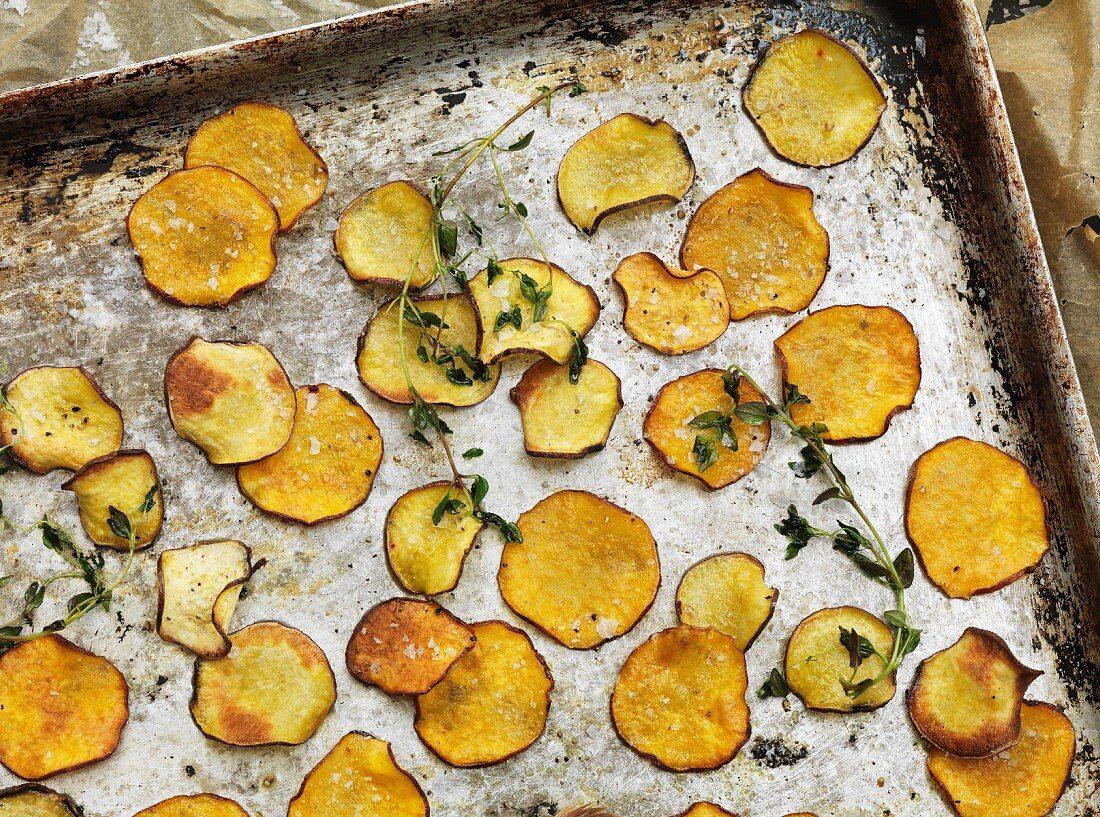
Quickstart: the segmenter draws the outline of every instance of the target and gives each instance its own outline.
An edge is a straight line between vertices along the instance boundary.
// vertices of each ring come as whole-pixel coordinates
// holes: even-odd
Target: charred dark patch
[[[771,738],[756,738],[750,748],[750,756],[762,766],[772,769],[782,767],[791,766],[804,759],[809,755],[808,747],[804,744],[788,744],[783,737],[778,736]]]

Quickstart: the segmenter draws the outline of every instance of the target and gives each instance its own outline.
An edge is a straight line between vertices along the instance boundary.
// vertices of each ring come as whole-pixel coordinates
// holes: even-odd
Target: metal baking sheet
[[[1079,733],[1072,782],[1055,815],[1095,815],[1097,796],[1100,467],[979,21],[967,0],[808,2],[434,0],[0,97],[0,357],[13,373],[37,364],[84,364],[125,412],[128,445],[149,448],[163,476],[169,519],[155,552],[212,537],[239,538],[268,560],[237,611],[239,624],[276,617],[303,629],[324,648],[338,677],[339,703],[317,734],[300,748],[240,749],[205,740],[188,718],[192,658],[153,634],[155,553],[143,553],[112,615],[89,615],[67,635],[116,662],[130,681],[132,715],[114,757],[50,782],[84,804],[89,817],[124,816],[172,794],[209,791],[235,798],[258,816],[282,815],[306,771],[349,729],[366,730],[392,742],[399,762],[421,782],[437,815],[549,815],[568,803],[595,802],[625,817],[675,814],[702,798],[754,817],[808,810],[823,816],[948,814],[924,771],[925,754],[906,717],[901,693],[882,711],[841,717],[751,699],[753,737],[735,760],[712,773],[663,773],[619,742],[608,720],[609,691],[625,655],[651,633],[674,623],[673,589],[686,566],[715,551],[745,550],[762,559],[781,594],[775,616],[747,657],[753,690],[780,659],[787,634],[809,611],[845,602],[883,610],[891,601],[820,544],[789,564],[772,526],[791,500],[807,506],[814,488],[789,478],[796,446],[779,432],[764,463],[736,486],[711,494],[662,467],[640,439],[642,417],[659,386],[686,371],[738,361],[777,387],[771,340],[800,316],[768,316],[737,323],[709,349],[672,360],[631,343],[620,326],[622,303],[608,276],[623,255],[646,249],[673,260],[688,214],[717,187],[753,166],[815,189],[817,215],[832,236],[832,270],[812,307],[854,302],[893,304],[915,323],[925,367],[917,401],[880,440],[838,449],[839,460],[897,551],[903,546],[902,490],[911,461],[932,444],[959,433],[990,441],[1020,456],[1032,468],[1049,502],[1053,547],[1033,577],[969,602],[948,600],[920,575],[910,593],[913,615],[926,634],[916,658],[952,643],[968,623],[999,631],[1025,663],[1045,670],[1029,694],[1065,707]],[[592,354],[621,375],[625,402],[606,451],[578,462],[533,460],[523,454],[518,416],[506,393],[523,368],[512,360],[496,394],[480,407],[453,413],[457,446],[482,445],[492,507],[511,518],[559,487],[589,488],[642,515],[659,541],[664,581],[656,603],[633,632],[592,652],[571,652],[532,632],[557,681],[546,733],[530,750],[499,766],[478,770],[448,769],[420,744],[412,729],[412,705],[356,683],[344,670],[343,646],[362,611],[397,592],[380,548],[383,517],[398,494],[448,473],[440,457],[405,440],[404,412],[366,393],[354,370],[355,337],[387,292],[353,285],[331,252],[335,217],[362,190],[397,177],[424,180],[439,167],[431,152],[486,132],[543,84],[576,71],[592,92],[529,118],[537,133],[530,149],[506,160],[516,199],[526,201],[550,257],[598,292],[605,310],[589,338]],[[203,119],[247,97],[289,107],[332,168],[325,200],[278,242],[279,268],[268,284],[224,311],[174,307],[146,290],[122,223],[132,200],[180,162],[186,138]],[[162,401],[164,361],[192,335],[259,340],[275,350],[295,384],[328,382],[354,392],[384,430],[386,456],[369,502],[346,518],[309,529],[264,518],[237,493],[231,470],[214,468],[171,430]],[[740,87],[760,47],[805,24],[825,28],[859,46],[891,90],[881,128],[854,161],[824,171],[794,167],[773,155],[740,107]],[[667,119],[685,135],[700,172],[684,202],[609,219],[592,239],[573,231],[554,202],[552,173],[566,146],[598,122],[624,110]],[[445,604],[465,619],[515,619],[502,604],[494,580],[501,543],[487,531]],[[0,481],[5,508],[24,521],[44,512],[75,528],[75,509],[58,473],[40,477],[15,470]],[[492,182],[482,167],[465,180],[460,193],[506,255],[532,252],[514,225],[496,222]],[[31,537],[4,535],[0,571],[29,577],[56,566]],[[899,690],[910,685],[915,659],[899,675]]]

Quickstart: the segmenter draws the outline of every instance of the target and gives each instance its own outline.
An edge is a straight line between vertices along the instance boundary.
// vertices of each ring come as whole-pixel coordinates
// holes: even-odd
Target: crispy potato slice
[[[649,203],[679,201],[691,187],[695,176],[695,166],[682,135],[664,120],[653,120],[631,113],[623,113],[601,124],[580,138],[565,154],[558,169],[557,188],[559,201],[567,217],[577,228],[590,235],[594,233],[605,217],[617,212]]]
[[[828,271],[830,249],[829,236],[813,214],[813,191],[803,186],[781,182],[757,167],[716,191],[702,203],[689,222],[680,251],[680,264],[688,271],[711,270],[721,278],[729,305],[731,318],[738,321],[762,313],[794,313],[807,307],[820,288]]]
[[[1050,812],[1063,793],[1068,782],[1076,746],[1074,726],[1059,709],[1047,703],[1025,702],[1020,709],[1021,730],[1019,742],[994,756],[986,758],[959,758],[934,748],[929,751],[928,766],[930,773],[960,817],[1042,817]]]
[[[907,695],[910,716],[918,732],[938,748],[960,757],[987,757],[1014,745],[1020,739],[1020,710],[1026,688],[1042,673],[1024,666],[1013,654],[1004,640],[990,631],[969,627],[953,645],[927,658],[920,664],[914,682]]]
[[[623,406],[620,381],[613,371],[601,362],[589,358],[581,369],[577,384],[570,381],[570,366],[543,359],[531,366],[509,394],[519,408],[523,429],[526,452],[532,456],[572,459],[580,458],[604,448],[617,415]]]
[[[248,813],[236,802],[214,794],[203,793],[192,795],[180,795],[172,797],[148,807],[137,813],[133,817],[249,817]]]
[[[566,490],[553,493],[519,516],[517,523],[524,541],[505,543],[497,576],[502,597],[511,609],[559,642],[572,649],[588,649],[628,632],[649,609],[660,585],[660,568],[657,547],[647,524],[641,518],[587,491]]]
[[[350,394],[325,384],[300,387],[296,392],[295,422],[290,439],[278,452],[256,462],[238,467],[237,479],[241,492],[262,511],[286,519],[312,525],[346,515],[363,503],[369,494],[383,454],[383,441],[380,431],[371,417]]]
[[[226,657],[215,660],[196,659],[190,710],[195,723],[207,737],[234,746],[295,745],[303,743],[316,731],[330,711],[336,699],[335,679],[323,651],[303,632],[277,622],[261,620],[230,635],[231,649]]]
[[[294,422],[295,402],[294,390],[282,366],[268,348],[256,342],[217,341],[210,342],[196,336],[169,358],[164,377],[165,400],[172,425],[180,436],[198,446],[212,464],[237,464],[255,461],[278,451],[289,439]]]
[[[676,608],[681,623],[702,627],[711,627],[731,637],[739,650],[746,651],[770,619],[778,596],[778,591],[766,584],[764,566],[757,558],[745,553],[714,554],[687,569],[676,592]]]
[[[699,350],[710,344],[724,333],[730,323],[730,310],[721,278],[710,270],[701,269],[696,273],[671,269],[654,254],[643,252],[628,256],[620,262],[612,277],[623,292],[626,303],[623,322],[626,330],[636,341],[664,354],[677,355]]]
[[[279,218],[270,201],[255,186],[237,174],[219,167],[206,166],[172,172],[135,201],[126,221],[132,245],[140,259],[147,285],[165,299],[182,305],[224,307],[244,293],[268,281],[276,266],[274,240],[279,228]]]
[[[28,780],[39,780],[100,761],[113,754],[128,716],[128,686],[125,678],[107,659],[84,650],[58,635],[54,634],[19,644],[0,656],[0,762],[13,773]]]
[[[526,353],[539,354],[561,364],[568,361],[574,349],[572,331],[583,338],[595,323],[600,313],[600,304],[592,288],[578,282],[559,267],[528,258],[511,258],[498,262],[503,270],[490,284],[488,271],[471,278],[468,285],[480,329],[479,358],[492,364],[509,355]],[[546,303],[546,313],[538,323],[533,321],[535,305],[524,295],[523,275],[530,279],[529,293],[541,290],[550,282],[552,293]],[[497,328],[498,319],[518,308],[520,328],[509,322]]]
[[[365,817],[427,817],[430,808],[419,784],[397,764],[389,743],[361,732],[349,732],[333,748],[306,776],[299,791],[289,804],[288,817],[335,817],[342,815]]]
[[[0,817],[82,817],[83,812],[69,797],[40,785],[32,784],[23,784],[0,791]]]
[[[620,671],[611,699],[612,722],[619,735],[635,751],[674,771],[715,769],[731,760],[749,737],[749,709],[745,701],[747,678],[744,656],[729,637],[712,629],[681,625],[654,634],[631,653]]]
[[[951,597],[967,599],[974,595],[999,589],[1033,571],[1050,546],[1043,497],[1022,462],[990,445],[958,436],[939,444],[920,456],[911,469],[906,502],[906,530],[929,579]]]
[[[129,449],[117,451],[92,460],[60,487],[64,490],[72,491],[76,496],[82,526],[89,537],[96,544],[120,550],[129,550],[129,540],[115,534],[109,525],[110,507],[117,508],[127,515],[134,529],[136,549],[142,549],[151,545],[161,531],[164,515],[163,500],[156,468],[152,457],[144,450]],[[151,489],[155,489],[148,512],[141,510]]]
[[[779,155],[797,164],[815,167],[831,166],[852,158],[870,140],[886,107],[886,99],[878,82],[867,66],[847,45],[822,31],[804,30],[773,42],[758,60],[742,90],[745,110],[760,128],[765,138]]]
[[[791,691],[800,698],[807,708],[820,711],[844,712],[867,711],[879,708],[893,698],[896,688],[894,676],[884,679],[855,698],[848,696],[842,685],[842,680],[856,683],[879,676],[886,664],[875,654],[865,657],[854,675],[850,665],[849,649],[841,640],[841,629],[855,632],[869,641],[879,654],[889,656],[893,648],[893,634],[884,622],[865,610],[851,606],[818,610],[803,619],[788,640],[785,658],[785,675]]]
[[[902,314],[890,307],[882,306],[842,305],[830,307],[811,313],[775,340],[774,345],[783,375],[784,389],[794,383],[812,402],[793,405],[792,416],[799,424],[824,423],[829,429],[821,435],[826,441],[843,442],[873,439],[885,433],[893,416],[911,406],[921,380],[921,365],[918,341],[912,326]]]
[[[737,450],[733,451],[715,439],[714,429],[695,429],[689,424],[705,412],[717,412],[729,415],[734,407],[732,398],[725,392],[721,369],[707,369],[677,378],[661,388],[643,423],[643,436],[670,468],[696,478],[711,490],[727,487],[751,472],[763,458],[770,440],[770,422],[753,427],[734,416],[730,432],[737,438]],[[709,442],[717,458],[712,465],[700,472],[695,451],[698,436]],[[739,384],[740,403],[761,401],[762,397],[751,384],[743,381]]]
[[[736,817],[738,816],[713,803],[709,802],[697,802],[690,807],[678,817]]]
[[[524,632],[501,621],[488,621],[471,625],[476,638],[474,647],[454,663],[440,682],[416,700],[415,730],[426,745],[445,762],[458,767],[485,766],[501,762],[525,750],[541,735],[545,727],[553,682],[549,669]]]
[[[201,124],[188,142],[184,158],[184,167],[215,166],[233,171],[257,187],[278,211],[281,233],[290,230],[302,214],[321,200],[328,184],[328,167],[317,151],[305,142],[295,119],[288,111],[271,104],[250,101],[241,103]]]
[[[3,390],[4,402],[0,403],[0,447],[11,445],[10,454],[24,467],[36,473],[44,474],[56,468],[64,468],[76,471],[92,460],[117,450],[122,443],[124,427],[120,410],[102,391],[88,372],[81,367],[62,367],[44,366],[26,370],[14,378]]]
[[[367,191],[352,201],[340,216],[334,238],[335,249],[349,276],[355,280],[402,285],[408,277],[410,289],[418,290],[434,280],[434,265],[429,238],[434,212],[431,202],[410,182],[400,179]]]

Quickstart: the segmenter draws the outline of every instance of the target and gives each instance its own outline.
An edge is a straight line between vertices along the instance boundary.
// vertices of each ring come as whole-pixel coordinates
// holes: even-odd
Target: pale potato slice
[[[593,234],[605,217],[620,211],[650,203],[679,201],[691,187],[695,176],[695,167],[685,141],[679,132],[664,120],[653,120],[631,113],[623,113],[589,131],[566,152],[558,168],[557,187],[559,201],[566,215],[575,226],[587,234]]]
[[[91,461],[60,487],[64,490],[72,491],[76,496],[82,526],[89,537],[96,544],[120,550],[129,550],[129,540],[116,534],[109,523],[112,506],[126,515],[135,533],[135,548],[142,549],[152,544],[160,532],[164,517],[163,499],[155,463],[147,451],[131,449],[117,451]]]
[[[661,581],[657,546],[645,521],[631,513],[587,491],[562,490],[544,499],[520,516],[517,522],[524,541],[504,544],[497,578],[502,597],[512,610],[564,645],[576,649],[589,649],[629,631],[651,606]]]
[[[0,817],[83,817],[83,811],[69,797],[37,784],[22,784],[0,791]]]
[[[685,572],[677,589],[676,608],[681,623],[702,627],[710,627],[731,637],[739,650],[745,652],[771,618],[779,591],[766,585],[764,565],[746,552],[713,555],[695,564]]]
[[[134,815],[134,817],[249,817],[248,813],[236,802],[214,794],[203,793],[191,795],[178,795],[167,799],[146,808]]]
[[[0,447],[9,446],[14,459],[29,470],[42,474],[59,467],[77,471],[88,462],[117,450],[121,445],[124,431],[123,420],[119,409],[102,391],[88,372],[81,367],[62,367],[44,366],[26,370],[15,377],[3,390],[4,402],[0,404]]]
[[[713,803],[709,802],[699,802],[694,804],[685,811],[680,814],[679,817],[736,817],[738,816]]]
[[[410,182],[400,179],[367,191],[352,201],[340,216],[334,238],[335,249],[349,276],[354,280],[403,285],[407,278],[410,290],[417,290],[431,283],[435,276],[431,238],[434,210],[429,200]]]

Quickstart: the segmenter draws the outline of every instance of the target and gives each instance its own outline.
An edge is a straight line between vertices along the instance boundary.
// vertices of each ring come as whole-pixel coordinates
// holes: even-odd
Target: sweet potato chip
[[[1050,547],[1043,498],[1024,465],[1009,455],[988,444],[960,437],[942,442],[920,456],[911,469],[906,502],[906,531],[930,580],[952,598],[966,598],[1003,587],[1032,571]]]
[[[114,507],[126,514],[134,530],[136,548],[140,549],[150,546],[160,532],[164,516],[163,502],[156,468],[152,457],[144,450],[121,450],[92,460],[61,487],[76,494],[81,524],[88,536],[95,544],[121,550],[129,550],[129,540],[117,535],[109,524],[110,508]],[[147,501],[151,503],[147,511],[143,509]]]
[[[335,249],[349,276],[355,280],[402,285],[408,277],[410,289],[418,290],[434,280],[434,263],[430,239],[434,213],[431,203],[417,188],[407,181],[401,180],[388,183],[368,191],[355,199],[340,216],[334,238]]]
[[[270,201],[256,187],[237,174],[223,168],[209,166],[172,172],[135,201],[126,222],[132,245],[141,261],[147,285],[167,300],[187,306],[225,306],[238,297],[268,280],[275,268],[274,238],[279,229],[279,218]]]
[[[676,379],[661,388],[643,423],[643,436],[670,468],[698,479],[710,490],[720,489],[732,484],[751,472],[763,458],[770,440],[770,422],[754,427],[732,414],[734,407],[732,398],[726,393],[721,369],[706,369]],[[739,399],[741,403],[758,402],[763,398],[748,382],[739,383]],[[736,448],[729,446],[736,439]]]
[[[699,802],[694,804],[678,817],[736,817],[738,816],[713,803],[707,802]]]
[[[594,233],[604,218],[614,213],[649,203],[679,201],[691,187],[695,176],[695,166],[682,135],[664,120],[653,120],[631,113],[623,113],[598,126],[579,139],[565,154],[558,169],[557,186],[559,201],[568,219],[579,229],[588,234]]]
[[[733,320],[740,320],[761,313],[794,313],[807,307],[820,288],[828,271],[830,247],[828,235],[813,213],[813,192],[809,188],[779,181],[760,169],[753,169],[721,188],[704,201],[690,220],[680,252],[680,263],[687,271],[712,270],[722,281]]]
[[[881,620],[861,608],[845,606],[820,610],[804,618],[788,639],[785,660],[785,676],[791,691],[801,699],[807,708],[821,711],[846,712],[875,710],[893,698],[896,688],[894,677],[884,678],[856,697],[848,696],[841,681],[856,683],[877,677],[885,668],[885,663],[879,656],[889,656],[893,648],[893,636],[889,627]],[[853,673],[847,641],[841,642],[842,632],[854,631],[872,645],[878,654],[863,656],[861,664]]]
[[[502,272],[493,276],[487,271],[472,278],[468,285],[480,329],[479,357],[490,364],[512,354],[530,353],[542,355],[558,363],[565,363],[574,351],[573,332],[582,337],[591,329],[600,314],[600,304],[592,288],[578,282],[557,266],[526,258],[512,258],[499,261]],[[539,321],[533,320],[536,309],[545,310]]]
[[[285,446],[277,452],[257,462],[240,466],[236,478],[242,493],[262,511],[283,518],[311,525],[346,515],[363,503],[369,494],[383,454],[382,436],[370,415],[347,393],[326,384],[299,387],[295,394],[297,403],[292,434]]]
[[[305,742],[321,724],[335,703],[336,695],[335,679],[323,651],[301,631],[277,622],[261,621],[230,634],[231,648],[226,657],[215,660],[196,659],[190,711],[197,726],[208,737],[234,746],[295,745]]]
[[[106,659],[78,647],[59,635],[54,634],[19,644],[0,655],[0,762],[17,776],[31,780],[39,780],[102,760],[114,752],[128,717],[128,687],[125,677]]]
[[[414,779],[397,764],[389,743],[361,732],[351,732],[344,736],[305,778],[298,793],[290,802],[288,817],[337,817],[341,815],[361,817],[428,817],[429,806],[421,788]]]
[[[0,817],[82,817],[83,812],[69,797],[37,784],[23,784],[0,791]]]
[[[676,608],[681,623],[702,627],[710,627],[731,637],[739,650],[746,651],[772,616],[779,590],[766,585],[764,565],[753,556],[743,553],[730,553],[711,556],[695,564],[685,572],[676,593]]]
[[[641,518],[587,491],[565,490],[552,494],[519,516],[517,523],[524,541],[505,543],[497,575],[502,597],[511,609],[559,642],[573,649],[589,649],[629,631],[651,606],[661,581],[657,547],[648,526]]]
[[[164,389],[169,417],[177,433],[200,448],[212,464],[237,464],[255,461],[278,451],[289,439],[294,422],[295,402],[294,390],[282,366],[267,347],[255,342],[209,341],[193,336],[188,344],[173,354],[165,368]]]
[[[230,170],[252,183],[267,197],[278,213],[281,233],[290,230],[302,213],[320,201],[328,184],[328,167],[317,152],[305,142],[294,118],[289,112],[275,105],[251,101],[241,103],[201,124],[188,142],[184,158],[185,167],[216,166]]]
[[[831,166],[851,159],[870,139],[886,106],[886,100],[877,80],[862,60],[840,41],[822,31],[804,30],[773,42],[760,58],[743,88],[743,102],[747,112],[779,155],[795,163],[815,167]]]
[[[26,370],[14,378],[3,391],[4,401],[0,403],[0,447],[11,445],[11,455],[27,469],[41,474],[59,467],[77,471],[89,461],[117,450],[123,440],[123,420],[118,408],[101,390],[89,374],[81,367],[60,367],[44,366]]]
[[[930,773],[960,817],[1042,817],[1050,812],[1066,788],[1075,752],[1075,733],[1073,725],[1062,712],[1050,704],[1025,702],[1020,711],[1021,730],[1019,742],[992,757],[984,758],[958,758],[937,749],[929,750],[928,766]]]
[[[525,449],[530,456],[575,459],[603,450],[617,415],[623,406],[620,381],[613,371],[601,362],[589,358],[581,369],[576,383],[571,382],[570,366],[543,359],[531,366],[509,394],[519,408],[523,428]]]
[[[426,745],[445,762],[458,767],[486,766],[508,759],[528,748],[542,733],[545,727],[553,681],[547,666],[525,633],[501,621],[489,621],[471,625],[476,638],[474,647],[454,663],[440,682],[416,700],[415,730]]]
[[[146,808],[134,815],[134,817],[249,817],[248,812],[235,802],[221,796],[205,793],[191,795],[177,795]]]
[[[829,429],[821,435],[826,441],[843,442],[873,439],[885,433],[893,416],[911,406],[921,380],[921,367],[918,341],[910,322],[893,308],[884,306],[843,305],[830,307],[811,313],[780,336],[774,343],[784,380],[784,388],[793,383],[811,401],[792,406],[791,415],[800,424],[823,423]]]
[[[729,637],[712,629],[681,625],[654,634],[631,653],[620,672],[611,699],[612,722],[620,737],[638,753],[673,771],[716,769],[733,758],[749,736],[749,709],[745,701],[747,678],[744,656]]]

